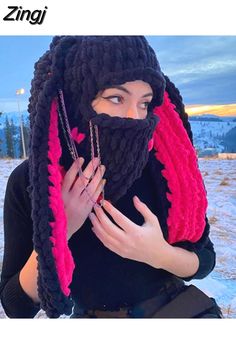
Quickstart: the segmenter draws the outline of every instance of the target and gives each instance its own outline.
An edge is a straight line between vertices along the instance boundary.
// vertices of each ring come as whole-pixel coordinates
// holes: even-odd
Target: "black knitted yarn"
[[[79,45],[79,49],[74,57],[71,56],[66,62],[67,66],[64,73],[64,83],[63,90],[67,107],[68,116],[76,121],[80,120],[84,122],[86,127],[87,122],[93,114],[91,103],[99,91],[111,86],[121,84],[129,81],[142,80],[150,84],[153,90],[154,97],[149,107],[150,111],[153,107],[161,104],[165,87],[165,80],[156,57],[155,53],[143,36],[83,36]]]
[[[186,112],[185,113],[185,108],[183,103],[182,96],[181,96],[179,91],[176,87],[173,82],[171,82],[169,78],[165,75],[164,75],[166,82],[166,90],[168,93],[171,101],[175,106],[176,107],[175,109],[176,111],[179,115],[183,123],[183,125],[187,132],[190,140],[193,146],[193,135],[191,130],[191,126],[188,120],[188,116]]]
[[[40,299],[41,308],[45,311],[48,317],[52,318],[56,318],[63,314],[71,314],[73,303],[71,299],[65,296],[61,290],[59,281],[52,252],[53,245],[49,238],[52,234],[52,230],[49,223],[55,221],[51,208],[49,206],[49,200],[48,187],[53,184],[49,181],[48,166],[49,162],[47,158],[48,148],[49,123],[50,113],[51,97],[55,96],[55,81],[52,79],[46,81],[43,88],[39,94],[36,114],[32,123],[29,147],[29,175],[30,185],[29,192],[31,200],[31,204],[32,208],[31,215],[33,222],[33,238],[34,248],[37,253],[38,267],[38,292]]]
[[[154,132],[158,119],[156,115],[149,113],[145,119],[136,119],[130,118],[112,117],[106,114],[96,114],[91,120],[92,124],[98,126],[100,151],[102,159],[102,164],[106,165],[106,171],[104,177],[107,181],[105,188],[105,198],[114,203],[126,193],[128,189],[136,179],[140,177],[149,157],[148,144]],[[90,142],[88,138],[78,149],[88,162],[90,156]]]

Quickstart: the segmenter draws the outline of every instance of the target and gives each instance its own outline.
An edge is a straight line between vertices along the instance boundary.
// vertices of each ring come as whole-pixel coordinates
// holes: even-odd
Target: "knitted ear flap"
[[[66,217],[61,192],[61,187],[62,177],[60,171],[59,161],[62,151],[58,134],[58,121],[57,102],[55,98],[51,104],[50,115],[49,119],[41,120],[37,121],[33,128],[31,143],[31,154],[29,159],[33,226],[33,239],[38,262],[38,292],[41,303],[41,307],[46,313],[48,317],[56,318],[63,314],[70,315],[72,311],[73,301],[69,298],[70,292],[69,286],[72,280],[73,271],[75,266],[72,255],[67,244],[67,234]]]
[[[160,119],[153,135],[155,156],[165,167],[161,172],[163,176],[167,181],[170,192],[166,194],[168,200],[171,204],[168,213],[167,223],[168,227],[168,242],[172,244],[179,241],[187,241],[196,242],[201,238],[206,224],[205,217],[207,206],[208,206],[205,188],[201,173],[198,166],[197,155],[185,129],[182,121],[179,115],[175,110],[175,106],[171,102],[168,94],[165,90],[163,105],[155,107],[153,111]]]

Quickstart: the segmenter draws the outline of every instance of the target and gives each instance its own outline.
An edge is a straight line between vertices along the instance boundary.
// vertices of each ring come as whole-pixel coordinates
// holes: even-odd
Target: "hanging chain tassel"
[[[71,131],[67,114],[62,89],[58,90],[59,101],[60,105],[58,109],[58,112],[64,136],[69,150],[73,160],[75,161],[79,156],[73,139],[71,135]],[[93,126],[91,120],[89,122],[90,139],[91,155],[93,170],[92,176],[89,178],[84,175],[81,166],[79,166],[79,176],[90,181],[91,181],[94,176],[96,172],[94,165],[94,161],[95,155]],[[101,159],[99,141],[99,137],[98,128],[96,125],[94,126],[95,132],[96,145],[97,151],[97,155],[99,162],[98,168],[102,177],[101,163]],[[98,205],[97,202],[93,200],[88,191],[86,185],[84,185],[84,189],[93,205]],[[105,197],[104,192],[104,187],[102,193],[102,198],[99,206],[102,206]],[[61,115],[60,107],[61,105],[62,113]]]

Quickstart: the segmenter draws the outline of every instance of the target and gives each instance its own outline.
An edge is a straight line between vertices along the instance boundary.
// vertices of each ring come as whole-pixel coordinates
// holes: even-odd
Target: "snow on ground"
[[[227,318],[236,318],[236,173],[236,160],[228,160],[199,158],[199,166],[203,176],[208,198],[208,209],[207,213],[209,221],[211,225],[211,231],[210,235],[216,251],[217,257],[215,269],[205,278],[201,280],[195,280],[188,283],[196,285],[210,296],[214,297],[222,309],[223,314]],[[3,240],[3,206],[6,184],[11,171],[23,160],[0,160],[0,272],[2,263],[4,241]],[[41,310],[37,316],[40,319],[46,317]],[[4,318],[5,314],[0,305],[0,318]]]
[[[190,122],[193,135],[193,139],[194,145],[199,151],[210,148],[214,148],[215,151],[220,152],[224,152],[224,146],[222,145],[222,141],[224,137],[230,130],[236,126],[236,122],[230,121],[224,121],[220,122],[212,121],[197,121],[191,120]]]

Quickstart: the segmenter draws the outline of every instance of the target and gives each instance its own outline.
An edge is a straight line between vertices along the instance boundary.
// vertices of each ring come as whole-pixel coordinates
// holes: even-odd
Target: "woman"
[[[223,317],[214,299],[209,298],[198,289],[183,282],[196,278],[204,278],[213,270],[215,263],[215,252],[209,237],[209,225],[206,215],[207,202],[205,189],[197,163],[197,157],[192,144],[192,133],[179,91],[161,71],[155,53],[143,36],[67,36],[54,38],[49,50],[36,63],[29,107],[31,130],[28,158],[12,172],[7,185],[4,208],[5,248],[0,290],[2,304],[8,317],[34,317],[41,307],[51,317],[59,317],[62,313],[74,317],[132,317]]]

